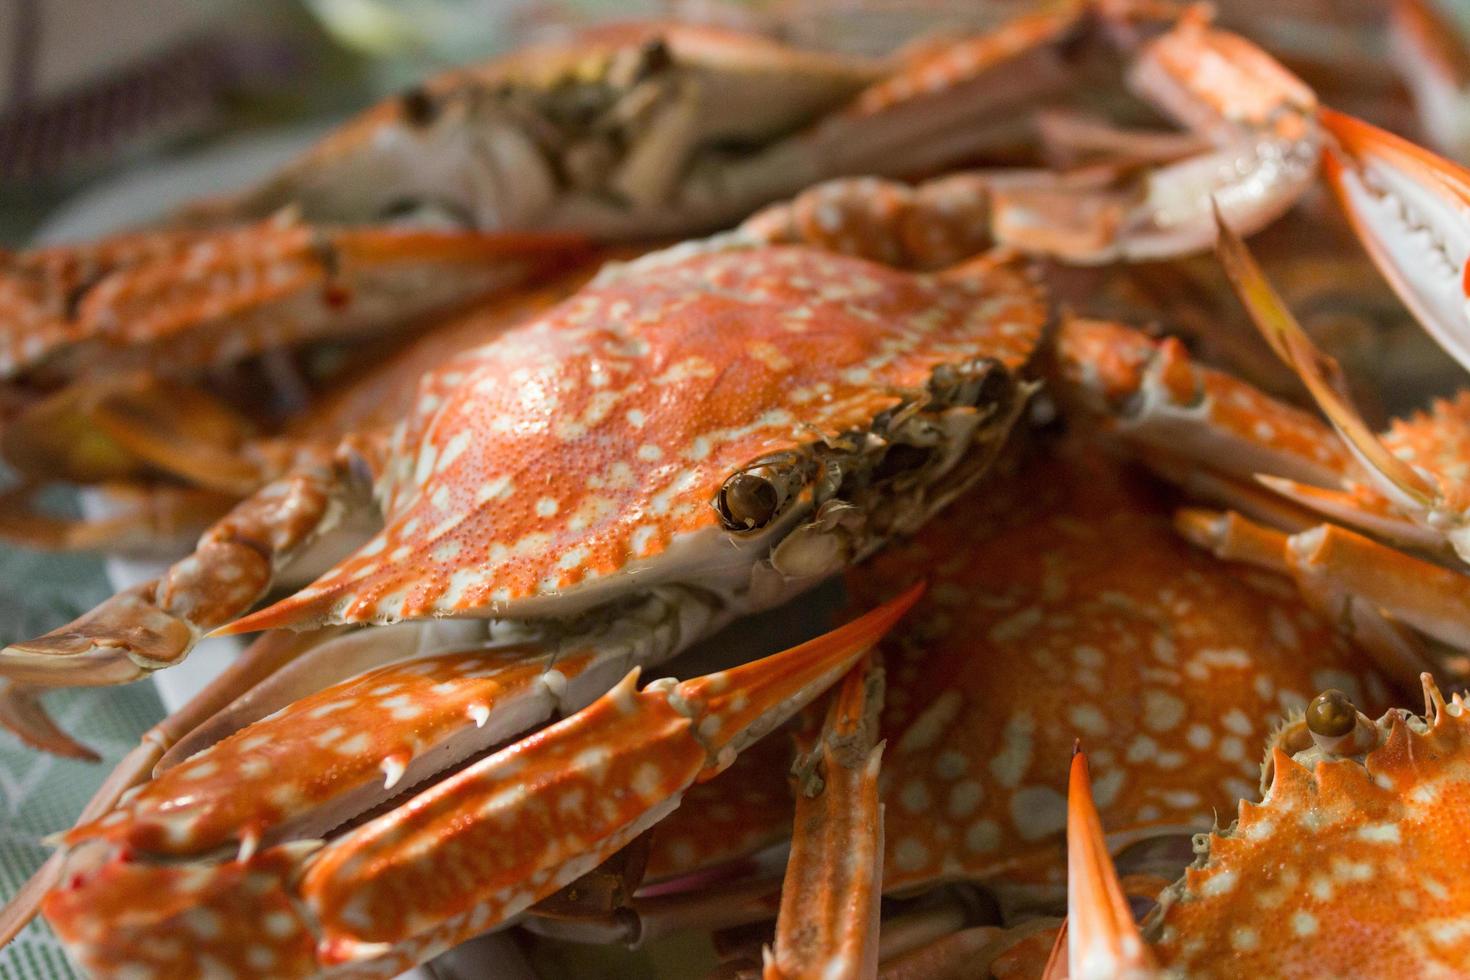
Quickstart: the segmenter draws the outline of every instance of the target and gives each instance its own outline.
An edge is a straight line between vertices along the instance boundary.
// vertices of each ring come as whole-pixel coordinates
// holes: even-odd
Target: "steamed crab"
[[[1263,766],[1264,800],[1242,803],[1231,827],[1198,836],[1196,863],[1164,893],[1139,933],[1099,839],[1082,755],[1074,761],[1069,818],[1071,894],[1067,935],[1069,977],[1222,976],[1257,970],[1280,976],[1456,976],[1470,970],[1465,936],[1470,898],[1456,870],[1465,847],[1464,816],[1470,797],[1465,773],[1470,747],[1466,705],[1457,693],[1447,702],[1430,677],[1424,676],[1424,715],[1395,708],[1373,722],[1339,691],[1323,692],[1303,717],[1292,720],[1273,739]]]
[[[764,214],[733,236],[665,251],[612,271],[553,311],[443,365],[426,376],[402,425],[362,432],[253,495],[160,582],[117,598],[71,627],[4,652],[5,674],[24,684],[117,682],[177,661],[203,630],[443,620],[312,636],[290,654],[303,666],[252,692],[259,720],[186,762],[73,836],[77,877],[49,901],[79,949],[105,950],[106,929],[84,911],[102,907],[127,917],[127,890],[188,885],[188,894],[117,939],[188,969],[188,951],[165,938],[198,905],[204,933],[252,887],[280,888],[279,907],[240,923],[243,934],[267,937],[305,887],[315,919],[291,926],[293,970],[347,961],[384,969],[520,910],[588,867],[551,834],[530,840],[538,864],[437,893],[434,915],[409,916],[401,896],[424,882],[401,858],[435,848],[440,829],[466,817],[459,800],[497,786],[490,813],[530,814],[539,803],[512,780],[520,752],[611,723],[635,697],[628,682],[582,721],[477,762],[317,850],[312,840],[391,802],[391,789],[415,784],[604,691],[630,663],[656,663],[741,614],[788,598],[922,523],[983,472],[1026,398],[1016,374],[1035,348],[1046,313],[1036,286],[1012,258],[989,256],[919,276],[795,242],[822,240],[844,250],[931,265],[970,252],[998,229],[1074,258],[1102,259],[1196,246],[1213,238],[1210,192],[1240,221],[1268,221],[1310,177],[1319,135],[1313,101],[1257,52],[1192,17],[1142,47],[1141,72],[1177,102],[1213,93],[1191,56],[1242,82],[1249,100],[1186,103],[1223,149],[1127,192],[1090,182],[964,176],[914,190],[869,182],[840,184]],[[385,527],[307,589],[242,619],[290,556],[348,510],[368,510],[354,474],[369,475]],[[645,805],[597,823],[598,859],[669,804],[701,765],[670,784],[648,776]],[[270,783],[274,752],[305,762],[300,778],[254,798],[233,791],[217,764]],[[209,956],[249,957],[258,948],[220,932]],[[686,717],[690,690],[662,686],[652,696]],[[388,866],[382,891],[353,903],[349,892]],[[847,654],[803,680],[801,690],[834,678]],[[289,737],[310,730],[323,743],[301,753]],[[350,763],[323,771],[312,764],[326,750]],[[298,928],[324,926],[326,941],[306,944]],[[402,852],[393,844],[400,825],[418,837]],[[852,213],[866,219],[864,235],[841,227]],[[1049,222],[1058,209],[1090,222]],[[121,782],[147,773],[156,754]],[[1221,155],[1244,166],[1222,171]]]
[[[453,306],[564,261],[588,239],[641,239],[718,226],[819,179],[846,173],[907,174],[934,171],[984,148],[1013,106],[1068,89],[1063,52],[1074,40],[1105,34],[1123,41],[1134,89],[1194,132],[1190,139],[1066,177],[1028,170],[976,184],[982,200],[966,239],[985,237],[1085,262],[1169,254],[1206,246],[1213,236],[1204,204],[1213,193],[1243,227],[1257,228],[1286,210],[1312,180],[1319,142],[1311,93],[1240,38],[1212,28],[1197,10],[1176,19],[1133,6],[1076,2],[1016,18],[994,33],[921,48],[880,62],[792,50],[766,40],[703,28],[657,25],[608,27],[560,47],[522,52],[486,67],[454,73],[366,113],[259,188],[195,211],[197,227],[125,236],[93,245],[8,257],[0,284],[10,316],[0,371],[11,381],[5,454],[36,480],[133,481],[165,471],[221,494],[251,490],[252,468],[229,464],[245,433],[236,412],[202,411],[211,424],[166,426],[175,382],[251,357],[276,365],[263,376],[291,388],[280,350],[406,322],[418,313]],[[198,445],[224,466],[189,466]],[[1208,77],[1190,70],[1200,57],[1217,65]],[[177,509],[198,514],[208,502],[188,498]]]
[[[916,275],[802,246],[762,246],[734,240],[671,249],[610,272],[553,311],[445,364],[422,380],[412,413],[392,433],[363,434],[347,446],[353,451],[263,488],[154,587],[119,597],[73,628],[8,651],[6,670],[14,680],[46,684],[70,677],[90,684],[139,675],[187,653],[194,637],[232,619],[240,630],[270,624],[380,623],[452,614],[453,620],[364,632],[365,654],[388,670],[403,655],[445,654],[440,667],[419,660],[446,687],[464,683],[478,692],[429,704],[405,694],[335,702],[364,711],[363,725],[317,712],[327,704],[301,701],[260,723],[293,730],[314,716],[356,763],[323,782],[309,763],[301,772],[302,790],[281,797],[280,771],[244,760],[230,766],[212,803],[187,773],[203,777],[224,767],[177,769],[192,800],[191,832],[126,842],[133,822],[104,816],[109,849],[102,870],[82,876],[97,886],[152,866],[143,854],[191,855],[200,873],[221,882],[391,798],[400,781],[407,787],[547,718],[590,702],[634,664],[657,663],[748,610],[778,603],[876,548],[887,536],[916,527],[983,471],[1026,401],[1018,376],[1047,318],[1037,287],[1014,259],[984,257],[936,274]],[[369,505],[351,486],[353,470],[373,472],[385,527],[359,550],[302,592],[241,620],[269,582],[274,567],[348,507]],[[382,943],[423,937],[448,920],[401,922],[399,939],[385,940],[349,913],[323,962],[378,957]],[[210,752],[287,751],[292,743],[245,730]],[[317,689],[366,666],[363,657],[315,657]],[[546,875],[522,904],[475,916],[476,932],[567,878]],[[349,733],[371,722],[374,738],[395,742],[385,754],[363,747]],[[239,794],[238,777],[252,771],[279,789]],[[253,797],[262,810],[216,820]]]

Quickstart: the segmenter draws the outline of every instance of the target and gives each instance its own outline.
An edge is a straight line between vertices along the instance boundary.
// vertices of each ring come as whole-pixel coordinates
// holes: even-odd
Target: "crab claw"
[[[302,893],[321,922],[326,960],[354,960],[356,950],[409,939],[425,919],[443,923],[467,915],[478,931],[520,911],[595,866],[678,805],[686,788],[725,769],[740,750],[766,734],[827,688],[903,615],[923,591],[919,585],[867,616],[808,643],[757,662],[682,682],[666,678],[637,691],[635,670],[604,697],[577,714],[463,770],[398,809],[349,833],[314,861],[302,881]],[[432,862],[422,860],[426,845],[436,853]]]
[[[1109,855],[1097,811],[1092,798],[1086,759],[1079,746],[1074,751],[1069,780],[1067,837],[1068,857],[1068,976],[1075,979],[1143,980],[1157,976],[1157,966],[1138,929]]]
[[[37,689],[0,680],[0,726],[10,731],[28,745],[38,750],[95,763],[100,758],[94,751],[73,739],[58,727],[46,712],[39,700]]]
[[[1462,365],[1470,368],[1470,192],[1470,171],[1406,140],[1347,115],[1322,108],[1319,119],[1339,144],[1324,153],[1324,172],[1361,241],[1397,294],[1431,336]]]
[[[395,666],[395,678],[375,671],[270,718],[294,721],[296,732],[272,732],[286,747],[265,745],[273,734],[255,725],[165,773],[118,809],[69,835],[64,883],[49,894],[43,910],[79,960],[102,975],[117,975],[117,964],[142,956],[163,975],[179,974],[197,951],[169,940],[174,931],[215,915],[232,917],[226,930],[251,937],[281,918],[262,905],[269,922],[241,922],[229,889],[215,886],[251,873],[267,874],[258,892],[290,901],[293,927],[318,937],[307,963],[295,961],[270,975],[304,976],[337,966],[403,969],[522,911],[595,867],[675,807],[690,784],[717,774],[745,747],[790,717],[839,678],[918,600],[919,585],[866,616],[805,644],[756,662],[687,681],[661,680],[637,691],[637,669],[583,711],[471,763],[387,812],[323,843],[310,837],[376,807],[381,798],[355,794],[363,809],[343,809],[343,799],[324,807],[321,795],[353,781],[336,775],[322,778],[321,752],[342,769],[409,786],[430,774],[424,763],[457,763],[436,749],[428,758],[380,754],[443,725],[446,711],[490,729],[474,704],[511,680],[506,663],[495,677],[483,670],[497,651],[435,656]],[[143,882],[175,891],[187,879],[196,903],[136,903]],[[317,814],[266,827],[259,819],[315,803]],[[529,683],[554,673],[532,658],[523,673]],[[489,715],[502,733],[484,740],[490,744],[505,740],[507,718],[501,710]],[[240,856],[214,864],[236,839]],[[227,963],[252,953],[242,945]],[[358,715],[371,709],[373,725]]]

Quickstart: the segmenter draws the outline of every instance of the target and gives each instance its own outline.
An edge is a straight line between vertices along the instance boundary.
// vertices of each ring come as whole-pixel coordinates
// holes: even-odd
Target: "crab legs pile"
[[[52,547],[157,547],[210,520],[187,557],[66,626],[0,650],[0,722],[42,750],[84,753],[41,709],[45,688],[129,682],[180,662],[204,634],[263,633],[214,684],[144,737],[3,916],[8,937],[39,908],[79,963],[99,977],[390,976],[488,930],[511,928],[542,953],[577,942],[645,943],[691,927],[715,935],[726,978],[1460,975],[1470,973],[1470,898],[1456,869],[1470,837],[1470,758],[1463,701],[1439,690],[1470,675],[1470,476],[1464,394],[1374,431],[1350,379],[1240,239],[1273,225],[1333,220],[1310,192],[1322,180],[1398,300],[1448,354],[1470,368],[1470,171],[1319,102],[1312,88],[1200,7],[1077,1],[1025,14],[994,33],[915,45],[880,60],[804,51],[707,27],[617,27],[442,77],[368,112],[256,189],[192,206],[162,230],[5,258],[0,271],[6,455],[30,482],[6,499],[0,529]],[[1223,269],[1297,405],[1099,307],[1135,293],[1130,264],[1163,269],[1216,245]],[[1121,63],[1131,91],[1182,127],[1169,133],[1053,112],[1037,131],[1076,167],[954,168],[1016,149],[1020,107],[1077,91]],[[843,622],[778,652],[690,670],[715,634],[760,648],[750,617],[782,606],[814,609],[814,589],[843,580]],[[24,499],[33,483],[104,483],[138,509],[107,524],[37,520]],[[272,405],[270,423],[230,402],[231,384]],[[685,678],[640,683],[643,670],[669,662]],[[1422,689],[1422,717],[1394,706]],[[716,232],[659,249],[655,238]]]

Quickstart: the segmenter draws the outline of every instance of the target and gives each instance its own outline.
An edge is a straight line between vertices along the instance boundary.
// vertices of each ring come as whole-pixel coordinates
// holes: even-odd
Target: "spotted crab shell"
[[[1262,803],[1241,802],[1234,826],[1201,839],[1199,860],[1176,885],[1165,891],[1158,912],[1146,925],[1161,965],[1173,975],[1212,977],[1252,973],[1284,977],[1333,976],[1465,976],[1470,970],[1470,882],[1462,871],[1470,857],[1470,712],[1458,694],[1447,704],[1429,684],[1430,717],[1427,721],[1400,710],[1388,713],[1378,723],[1383,742],[1361,759],[1294,756],[1278,744],[1269,757],[1274,778]]]
[[[371,541],[299,593],[236,624],[241,629],[458,615],[519,616],[569,612],[625,590],[690,579],[716,584],[749,574],[750,550],[770,543],[725,529],[713,503],[726,478],[755,461],[869,429],[878,415],[922,393],[936,367],[991,357],[1013,372],[1029,358],[1045,321],[1045,306],[1023,266],[1001,260],[970,263],[960,272],[916,276],[862,260],[799,247],[716,248],[651,257],[604,278],[540,318],[446,364],[422,381],[416,406],[396,435],[392,458],[378,487],[387,523]],[[786,529],[810,501],[807,493],[788,508]]]
[[[859,601],[875,599],[894,583],[927,573],[932,587],[905,631],[886,644],[890,686],[884,715],[887,831],[886,888],[941,878],[1005,875],[1014,882],[1047,882],[1062,866],[1060,837],[1066,821],[1065,779],[1075,738],[1087,744],[1098,804],[1113,849],[1158,834],[1208,830],[1218,813],[1257,795],[1260,754],[1277,713],[1302,706],[1322,686],[1342,687],[1376,708],[1388,703],[1385,682],[1339,632],[1301,603],[1287,580],[1225,564],[1193,550],[1175,534],[1154,487],[1100,457],[1075,454],[1074,447],[1023,469],[1015,481],[992,481],[937,516],[911,544],[892,549],[849,577]]]

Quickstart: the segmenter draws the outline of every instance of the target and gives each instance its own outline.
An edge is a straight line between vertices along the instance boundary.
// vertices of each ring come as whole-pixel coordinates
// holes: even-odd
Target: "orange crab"
[[[1470,727],[1466,705],[1457,693],[1447,702],[1426,674],[1422,717],[1397,708],[1370,722],[1341,692],[1324,692],[1301,718],[1282,728],[1265,757],[1265,799],[1242,803],[1231,827],[1200,836],[1197,862],[1165,892],[1140,932],[1122,901],[1099,838],[1082,756],[1074,764],[1070,806],[1072,894],[1068,931],[1069,977],[1224,976],[1256,971],[1276,976],[1455,976],[1470,971],[1470,946],[1465,941],[1470,893],[1457,870],[1467,854],[1463,815],[1470,806]]]
[[[836,184],[762,213],[735,233],[667,250],[609,270],[561,306],[431,370],[399,425],[359,431],[253,494],[160,581],[112,600],[75,624],[0,653],[0,671],[21,684],[118,682],[178,661],[203,631],[376,624],[381,628],[317,634],[300,648],[263,653],[231,681],[257,695],[175,767],[71,836],[70,877],[47,901],[67,940],[101,970],[140,957],[203,972],[211,958],[289,973],[391,969],[518,913],[608,856],[668,809],[696,775],[730,764],[729,726],[748,708],[764,714],[752,736],[847,667],[899,606],[888,607],[852,641],[758,705],[737,692],[707,714],[690,702],[729,683],[723,676],[637,695],[627,680],[589,710],[490,756],[494,745],[600,697],[631,665],[657,663],[739,616],[791,597],[924,523],[986,470],[1030,393],[1020,377],[1048,315],[1037,285],[1013,257],[990,255],[919,275],[842,254],[856,252],[920,266],[945,265],[994,238],[1079,261],[1166,254],[1213,240],[1212,195],[1235,221],[1268,222],[1311,180],[1320,135],[1313,96],[1243,40],[1213,29],[1195,12],[1139,43],[1136,76],[1207,137],[1211,150],[1150,172],[1141,182],[968,174],[912,189],[867,182]],[[1045,886],[1044,847],[997,857],[994,830],[966,811],[953,826],[902,817],[925,794],[965,811],[977,789],[938,785],[957,765],[924,741],[978,678],[950,662],[945,689],[892,698],[889,710],[905,726],[894,750],[925,773],[895,784],[885,864],[907,885],[1005,872]],[[872,868],[833,877],[808,863],[826,815],[852,796],[876,807],[871,776],[831,742],[860,730],[850,689],[824,737],[823,765],[846,768],[804,823],[791,869],[793,894],[830,894],[836,880],[875,894]],[[1020,780],[1041,737],[1031,722],[954,734],[961,744],[1000,738],[982,794],[1009,800],[1011,831],[1059,830],[1058,790]],[[1080,400],[1126,415],[1114,377],[1192,399],[1194,377],[1177,358],[1154,367],[1129,339],[1089,351],[1074,328],[1058,353],[1083,350]],[[350,512],[380,515],[383,529],[307,588],[241,619],[303,546]],[[1228,778],[1202,764],[1209,785],[1144,803],[1116,788],[1134,831],[1149,834],[1166,815],[1197,825],[1205,796]],[[1251,412],[1150,415],[1159,451],[1189,422],[1200,447],[1233,446]],[[563,760],[605,792],[590,819],[545,818]],[[870,962],[873,911],[826,924],[843,969]],[[1260,460],[1291,455],[1335,474],[1330,440],[1297,446],[1303,427],[1257,437]],[[1010,610],[984,627],[1000,650],[1038,627],[1033,612]],[[783,930],[773,970],[816,956],[799,924]],[[1158,569],[1140,559],[1145,592],[1129,606],[1188,616],[1159,595]],[[1142,718],[1101,716],[1105,726],[1160,722],[1183,693],[1157,690]],[[1125,538],[1151,542],[1134,501],[1115,516]],[[525,829],[524,846],[493,848],[498,817]],[[683,731],[666,775],[657,746],[666,721]],[[1204,674],[1240,659],[1210,648],[1194,658]],[[196,921],[194,950],[168,941],[176,924]],[[1103,578],[1094,554],[1078,560],[1079,580]],[[135,917],[136,897],[156,890],[166,901]],[[1075,645],[1069,613],[1045,623]],[[241,905],[255,888],[271,895],[246,916]],[[1159,543],[1156,561],[1197,562]],[[109,787],[113,795],[148,768],[140,763]],[[872,818],[853,821],[876,853]],[[920,678],[895,666],[896,693]],[[1223,763],[1228,736],[1206,730]],[[294,653],[313,670],[279,669]],[[1102,602],[1100,630],[1120,611]],[[419,787],[396,807],[395,789]]]
[[[101,682],[133,676],[183,656],[199,633],[235,618],[257,600],[280,560],[352,504],[351,470],[365,462],[374,473],[385,527],[358,551],[299,594],[234,624],[384,622],[452,614],[454,620],[363,633],[380,658],[454,651],[430,671],[445,695],[424,700],[407,690],[362,701],[363,723],[324,712],[333,694],[311,696],[256,724],[297,734],[326,725],[310,744],[332,737],[356,763],[323,771],[293,740],[246,728],[213,752],[245,753],[211,791],[193,760],[157,788],[175,832],[147,833],[150,791],[96,824],[135,839],[105,860],[118,876],[154,874],[148,854],[191,855],[203,873],[244,874],[252,854],[276,855],[391,798],[393,786],[416,782],[603,693],[632,664],[657,663],[741,614],[792,596],[926,518],[981,474],[1023,407],[1028,389],[1015,377],[1037,343],[1047,312],[1033,281],[1013,259],[984,257],[936,274],[916,275],[810,248],[737,239],[676,248],[613,270],[556,308],[427,374],[404,425],[348,441],[357,454],[286,477],[250,498],[157,586],[118,598],[77,626],[8,650],[6,672],[22,683]],[[349,907],[333,927],[344,938],[320,949],[325,962],[379,955],[377,932],[359,934]],[[362,670],[360,660],[334,658],[313,678],[318,688]],[[248,756],[269,749],[303,764],[290,800],[279,763]],[[393,927],[405,943],[439,926],[416,920]],[[381,753],[349,736],[365,725],[384,741]],[[216,865],[212,856],[225,840],[239,853],[235,865]],[[241,793],[238,778],[263,778],[262,794]],[[182,778],[190,806],[169,787]]]

